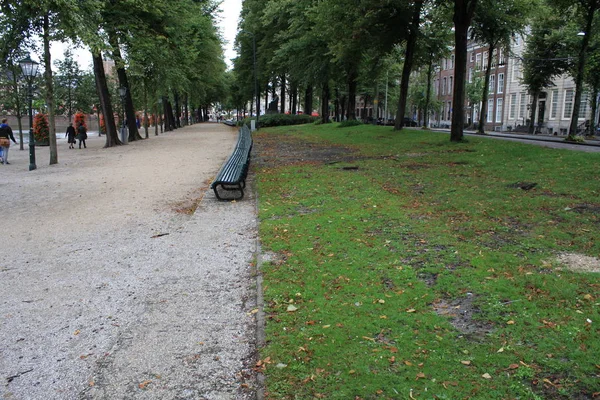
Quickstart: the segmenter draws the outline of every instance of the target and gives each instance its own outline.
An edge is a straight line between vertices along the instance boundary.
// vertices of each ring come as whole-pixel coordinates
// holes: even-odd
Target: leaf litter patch
[[[477,320],[476,317],[481,311],[472,303],[477,296],[468,293],[466,297],[451,300],[441,299],[431,305],[438,315],[448,317],[449,321],[456,330],[469,339],[474,340],[481,340],[493,330],[493,325],[488,322]]]
[[[600,273],[600,260],[599,258],[573,253],[563,253],[558,255],[557,261],[561,263],[564,268],[561,267],[561,269],[566,269],[575,272],[583,272]]]

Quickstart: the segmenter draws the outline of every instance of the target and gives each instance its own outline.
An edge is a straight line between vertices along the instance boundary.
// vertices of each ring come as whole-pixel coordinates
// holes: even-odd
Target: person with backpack
[[[2,149],[2,161],[5,165],[10,164],[8,161],[8,152],[10,145],[10,139],[16,144],[17,143],[13,135],[12,129],[10,127],[7,123],[7,118],[3,118],[0,127],[0,146]]]
[[[85,141],[87,138],[87,130],[83,123],[80,123],[78,129],[78,131],[79,149],[81,149],[82,142],[85,149],[86,148],[87,148]]]

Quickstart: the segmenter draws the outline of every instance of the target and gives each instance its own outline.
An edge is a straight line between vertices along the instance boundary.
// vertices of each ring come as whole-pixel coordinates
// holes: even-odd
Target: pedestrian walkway
[[[198,124],[117,148],[103,149],[104,138],[90,137],[87,149],[71,149],[59,139],[59,164],[48,166],[48,147],[36,147],[38,170],[28,171],[28,151],[13,151],[10,166],[1,167],[0,182],[5,208],[0,286],[2,308],[0,373],[6,382],[0,388],[0,397],[20,399],[248,399],[254,396],[253,358],[255,351],[255,276],[252,266],[257,244],[255,200],[251,189],[243,201],[231,203],[218,202],[207,187],[234,146],[238,131],[219,124]]]

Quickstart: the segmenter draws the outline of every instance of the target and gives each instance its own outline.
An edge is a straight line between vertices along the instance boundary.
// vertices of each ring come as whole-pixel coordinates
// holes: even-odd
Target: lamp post
[[[38,72],[39,63],[35,62],[29,56],[19,62],[19,64],[23,75],[28,85],[29,128],[29,151],[30,161],[29,170],[36,170],[35,153],[35,141],[33,131],[33,129],[32,96],[33,98],[32,85],[34,80]]]
[[[121,100],[123,115],[121,127],[121,140],[124,144],[127,143],[126,132],[126,125],[125,120],[126,116],[125,105],[125,101],[127,93],[127,88],[122,86],[118,89]]]
[[[254,79],[256,106],[256,128],[258,131],[259,127],[260,107],[260,102],[258,86],[258,76],[256,56],[256,41],[254,33],[247,31],[242,30],[241,32],[252,36],[253,44],[253,65]]]

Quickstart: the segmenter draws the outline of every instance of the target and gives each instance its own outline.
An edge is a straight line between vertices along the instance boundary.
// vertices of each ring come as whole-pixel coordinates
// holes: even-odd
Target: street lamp
[[[255,87],[256,109],[256,128],[258,131],[259,127],[260,105],[260,101],[258,87],[258,75],[256,57],[256,41],[254,33],[247,31],[242,30],[241,32],[252,36],[253,44],[253,61],[254,83]]]
[[[126,136],[126,125],[125,120],[126,116],[125,105],[125,101],[127,93],[127,88],[122,86],[118,90],[121,100],[123,112],[123,116],[121,130],[121,140],[123,143],[127,143]]]
[[[35,141],[33,131],[32,97],[33,99],[32,86],[33,82],[38,72],[39,63],[32,61],[29,55],[28,57],[20,61],[19,64],[21,68],[22,74],[26,81],[28,86],[29,127],[29,151],[30,161],[29,170],[36,170],[35,153]]]

